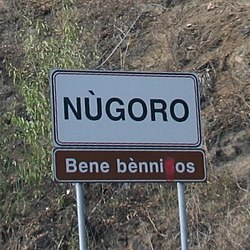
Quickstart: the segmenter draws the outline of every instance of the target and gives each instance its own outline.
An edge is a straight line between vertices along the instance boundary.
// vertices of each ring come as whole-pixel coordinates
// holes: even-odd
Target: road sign
[[[198,148],[201,144],[200,110],[199,106],[198,83],[196,76],[188,73],[150,73],[128,72],[85,71],[55,70],[50,73],[52,104],[53,128],[53,136],[55,146],[64,147],[71,146],[89,148],[156,149],[167,149],[170,147]]]
[[[54,177],[59,182],[174,182],[202,182],[206,180],[205,161],[204,152],[201,150],[182,150],[174,151],[170,150],[156,151],[130,151],[118,150],[120,151],[109,150],[91,151],[79,149],[73,149],[57,148],[53,150]]]

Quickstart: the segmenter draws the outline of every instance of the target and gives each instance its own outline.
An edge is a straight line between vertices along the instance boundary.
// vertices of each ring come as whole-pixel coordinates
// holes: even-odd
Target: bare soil
[[[237,203],[247,208],[249,204],[250,174],[249,160],[250,144],[250,2],[246,0],[233,1],[213,0],[209,1],[195,0],[172,1],[132,0],[102,1],[95,0],[91,1],[74,1],[74,5],[79,22],[86,26],[90,32],[85,34],[85,41],[92,50],[98,51],[100,59],[95,69],[150,71],[167,72],[196,72],[200,79],[202,119],[208,163],[209,181],[220,177],[220,172],[231,172],[238,185],[232,183],[231,186],[238,190],[246,191]],[[174,186],[167,187],[150,185],[146,186],[132,185],[128,186],[100,185],[86,186],[87,225],[93,249],[179,249],[171,240],[180,236],[173,236],[178,229],[178,224],[174,217],[166,219],[166,214],[158,206],[164,207],[167,211],[169,204],[162,204],[162,197],[159,197],[159,191],[175,190]],[[5,224],[5,219],[1,218],[2,249],[73,249],[69,242],[72,235],[77,233],[74,189],[72,185],[60,186],[48,180],[44,188],[44,196],[39,200],[32,198],[28,207],[20,208],[21,213],[13,221],[11,225]],[[14,1],[0,0],[0,117],[14,108],[22,113],[22,98],[19,94],[18,87],[14,85],[8,74],[7,62],[18,66],[22,61],[22,49],[17,36],[21,28],[21,17],[25,11],[33,7],[38,18],[49,18],[53,15],[55,6],[59,6],[61,1],[23,0],[17,3]],[[249,218],[241,218],[235,202],[238,195],[231,197],[222,197],[225,201],[225,206],[208,215],[206,219],[190,199],[187,205],[189,210],[193,212],[190,216],[190,230],[201,231],[212,237],[203,238],[203,243],[196,241],[197,249],[214,249],[215,243],[218,249],[250,249]],[[227,199],[231,199],[230,208],[234,207],[232,214],[238,221],[234,224],[225,222],[224,230],[215,219],[223,220],[223,210],[227,210]],[[201,195],[200,201],[206,204],[206,196],[211,188],[208,182],[208,187],[202,190],[192,186],[188,189],[191,197],[196,197],[196,193]],[[22,150],[17,146],[18,142],[8,145],[9,157],[22,157]],[[55,197],[64,194],[64,209],[56,210]],[[12,133],[13,127],[0,127],[0,145],[7,133]],[[218,183],[217,191],[228,187],[224,180]],[[168,194],[162,194],[167,201],[176,199]],[[166,224],[172,225],[173,232],[167,231]],[[216,241],[215,236],[221,240],[221,245]],[[173,213],[177,213],[176,208],[171,207]],[[219,200],[214,193],[214,201]],[[229,232],[230,236],[221,237]],[[4,120],[5,125],[11,121]],[[229,226],[234,232],[228,231]]]

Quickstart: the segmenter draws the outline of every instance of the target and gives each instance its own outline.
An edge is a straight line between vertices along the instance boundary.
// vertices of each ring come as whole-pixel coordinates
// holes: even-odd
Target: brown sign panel
[[[79,149],[74,149],[56,148],[53,152],[53,157],[54,177],[59,182],[202,182],[206,181],[206,177],[205,156],[203,150],[175,150],[153,151],[119,151],[111,151],[103,150],[90,151]]]

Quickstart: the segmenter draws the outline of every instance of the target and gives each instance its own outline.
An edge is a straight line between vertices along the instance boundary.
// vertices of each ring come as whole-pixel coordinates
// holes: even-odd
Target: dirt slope
[[[233,1],[213,0],[209,1],[195,0],[172,1],[148,0],[129,0],[105,1],[93,0],[91,1],[72,1],[71,6],[76,13],[77,21],[87,28],[88,32],[84,35],[85,42],[91,50],[98,52],[100,61],[92,68],[101,69],[148,71],[170,71],[195,72],[199,74],[200,80],[202,115],[205,141],[208,159],[209,183],[205,186],[190,185],[187,189],[191,249],[250,249],[249,187],[250,169],[249,161],[250,143],[250,4],[248,0]],[[132,185],[127,188],[113,185],[95,185],[86,187],[87,215],[87,224],[89,231],[89,246],[93,249],[178,249],[178,229],[176,199],[174,186],[154,185]],[[7,218],[2,216],[0,225],[2,249],[76,249],[77,243],[73,244],[71,240],[77,233],[74,200],[74,189],[71,185],[57,186],[50,180],[46,180],[46,190],[44,196],[38,200],[30,197],[31,203],[13,218],[11,225],[6,224]],[[36,18],[49,19],[55,24],[56,20],[55,14],[63,1],[42,1],[30,0],[14,1],[0,0],[0,118],[15,107],[21,113],[23,108],[20,104],[22,99],[8,74],[7,62],[17,65],[22,63],[22,48],[17,35],[21,28],[21,20],[25,9],[33,8]],[[14,132],[9,120],[1,120],[0,135],[0,146],[3,147],[6,134]],[[16,143],[8,145],[9,158],[22,157],[22,146],[16,147]],[[57,198],[60,194],[63,198],[63,209],[58,209]],[[14,202],[15,193],[9,206],[0,212],[5,216]],[[224,177],[224,173],[229,173],[232,178]],[[1,148],[2,153],[7,148]]]
[[[147,3],[144,2],[136,6],[141,12],[131,15],[128,27],[124,27],[123,33],[131,29],[122,43],[113,55],[103,66],[114,68],[119,68],[120,64],[126,69],[156,71],[189,71],[199,72],[201,79],[202,101],[205,133],[207,145],[214,160],[226,160],[231,159],[241,152],[249,152],[249,108],[248,104],[250,92],[249,85],[249,44],[249,8],[241,3],[219,1],[213,2],[187,1],[183,4],[178,4],[171,8],[165,8],[164,5]],[[114,39],[117,32],[116,24],[108,26],[103,32],[114,35],[109,40]],[[110,44],[100,40],[101,48],[106,53]],[[101,16],[105,16],[105,8]],[[97,28],[99,23],[97,18]],[[123,18],[128,17],[124,14]],[[135,26],[131,28],[130,24]],[[119,21],[123,24],[126,22]]]

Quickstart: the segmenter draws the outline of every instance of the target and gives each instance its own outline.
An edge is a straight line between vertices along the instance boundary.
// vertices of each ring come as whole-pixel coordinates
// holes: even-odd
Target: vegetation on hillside
[[[0,85],[1,116],[0,125],[0,249],[78,249],[78,236],[74,184],[57,184],[52,180],[51,165],[51,118],[48,73],[50,68],[78,69],[166,71],[195,71],[200,75],[203,125],[207,152],[208,182],[204,184],[187,184],[186,189],[187,208],[189,231],[189,244],[191,249],[250,249],[249,175],[250,105],[249,59],[250,52],[249,3],[245,1],[203,1],[199,0],[181,1],[156,1],[144,0],[131,2],[130,0],[106,1],[55,0],[48,1],[38,0],[0,1],[0,70],[1,74]],[[176,188],[174,184],[91,184],[85,185],[86,193],[86,223],[89,249],[178,249],[180,245]]]

